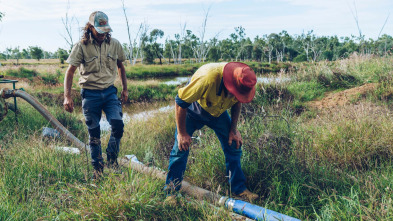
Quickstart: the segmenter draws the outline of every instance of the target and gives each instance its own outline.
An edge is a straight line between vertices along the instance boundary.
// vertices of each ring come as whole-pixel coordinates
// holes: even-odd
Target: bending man
[[[188,84],[184,87],[178,90],[175,107],[176,128],[174,145],[170,155],[169,164],[165,190],[169,192],[176,191],[180,189],[186,167],[192,135],[194,131],[200,129],[205,125],[214,130],[221,144],[225,156],[226,174],[231,176],[229,180],[232,192],[237,195],[250,201],[257,199],[258,195],[250,192],[245,185],[246,179],[241,168],[240,160],[242,152],[241,147],[242,143],[242,139],[237,127],[237,123],[240,113],[241,107],[241,103],[250,103],[255,94],[256,75],[252,69],[245,64],[237,62],[231,62],[229,63],[212,63],[201,66],[195,73]],[[231,108],[231,118],[226,110]]]

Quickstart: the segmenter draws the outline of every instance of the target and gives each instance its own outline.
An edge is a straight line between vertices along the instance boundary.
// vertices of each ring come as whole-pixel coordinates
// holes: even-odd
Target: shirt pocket
[[[107,68],[111,70],[111,71],[115,71],[117,68],[117,61],[118,57],[117,55],[112,53],[108,53],[107,55],[106,64]]]
[[[82,71],[82,74],[88,74],[96,72],[100,71],[99,70],[99,65],[98,56],[93,56],[93,57],[86,59],[83,65],[84,69],[84,71]]]

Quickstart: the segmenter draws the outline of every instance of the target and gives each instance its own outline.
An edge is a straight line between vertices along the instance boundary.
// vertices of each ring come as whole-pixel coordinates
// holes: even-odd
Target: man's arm
[[[128,99],[127,81],[127,80],[125,72],[125,68],[122,62],[118,60],[117,62],[118,72],[119,76],[121,80],[122,88],[123,88],[121,94],[121,100],[123,103],[127,103]]]
[[[235,141],[237,145],[236,144],[236,149],[239,149],[242,144],[242,140],[240,132],[237,129],[237,123],[240,115],[241,107],[241,103],[239,102],[232,106],[231,111],[231,127],[229,133],[229,137],[228,144],[232,146],[232,142]]]
[[[189,134],[187,133],[186,128],[186,120],[187,108],[184,108],[180,107],[175,101],[175,114],[177,130],[177,136],[178,146],[180,151],[187,151],[191,143],[191,138]]]
[[[74,74],[77,67],[72,65],[69,65],[66,72],[64,82],[64,99],[63,106],[64,104],[64,109],[69,112],[72,113],[74,108],[74,104],[71,95],[71,91],[73,79]]]

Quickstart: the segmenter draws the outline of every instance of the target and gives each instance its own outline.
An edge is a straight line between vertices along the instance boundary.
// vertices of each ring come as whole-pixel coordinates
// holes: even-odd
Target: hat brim
[[[249,92],[245,94],[238,91],[234,82],[234,72],[235,68],[242,67],[242,68],[246,67],[250,67],[249,66],[243,63],[239,62],[228,62],[224,67],[223,74],[224,84],[228,91],[235,96],[237,100],[241,103],[250,103],[254,97],[255,95],[256,90],[255,85]]]
[[[94,26],[95,30],[100,34],[104,34],[107,33],[112,32],[112,30],[110,26],[108,24],[107,26],[99,27]]]

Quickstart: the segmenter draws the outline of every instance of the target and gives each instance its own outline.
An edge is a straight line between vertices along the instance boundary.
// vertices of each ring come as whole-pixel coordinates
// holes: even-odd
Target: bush
[[[5,71],[5,75],[7,76],[11,76],[21,78],[26,78],[30,80],[34,79],[32,78],[38,76],[38,73],[34,70],[30,70],[23,67],[21,67],[17,69],[9,69]]]
[[[61,72],[58,70],[57,70],[55,75],[53,74],[48,73],[41,76],[42,79],[45,85],[51,85],[53,86],[59,84],[59,79],[61,75]]]
[[[307,56],[305,54],[301,54],[297,56],[293,59],[293,62],[303,62],[307,61]]]

